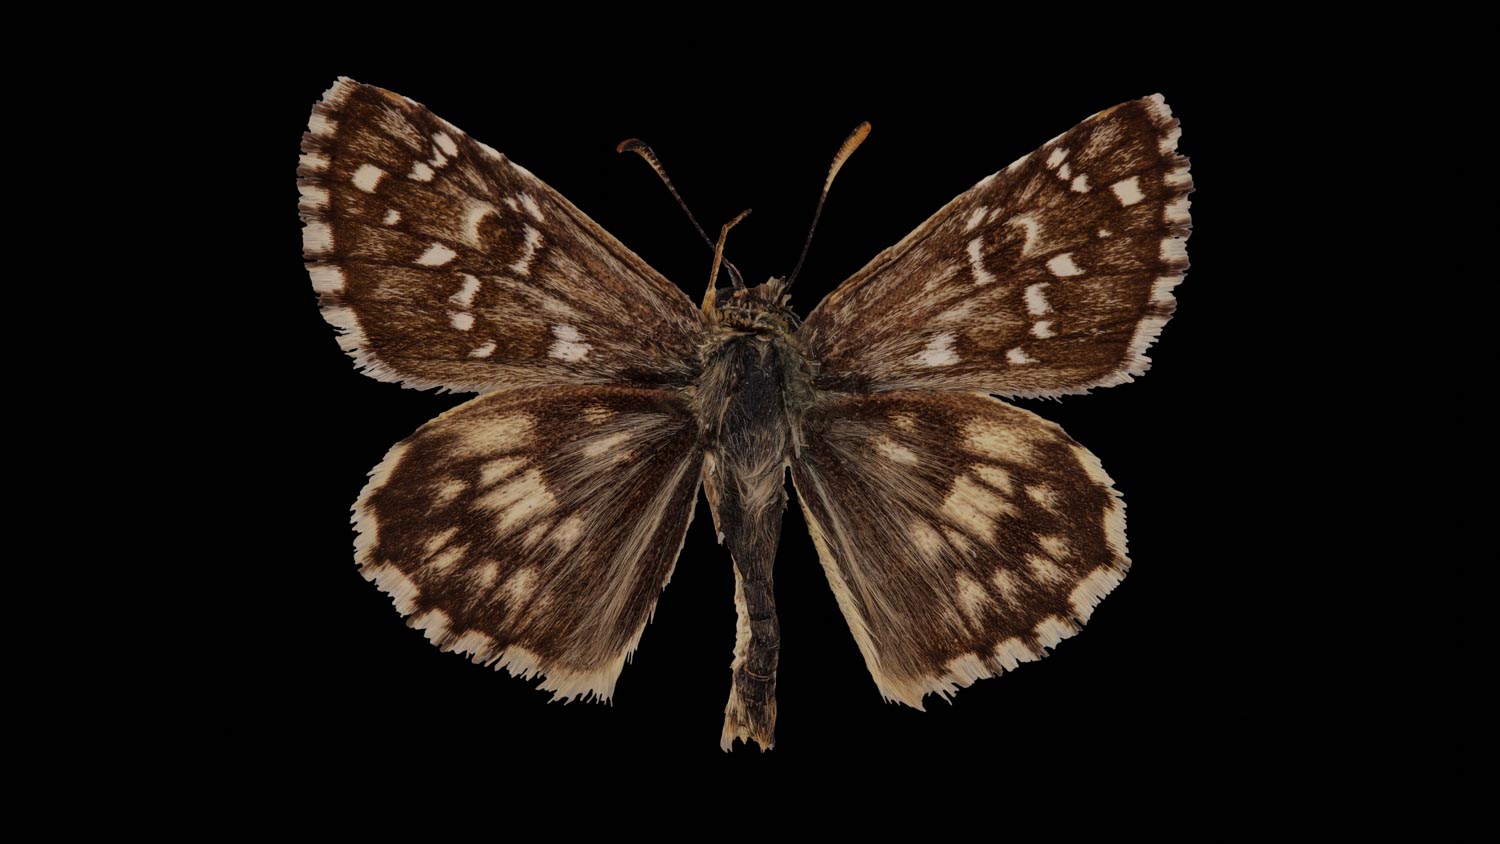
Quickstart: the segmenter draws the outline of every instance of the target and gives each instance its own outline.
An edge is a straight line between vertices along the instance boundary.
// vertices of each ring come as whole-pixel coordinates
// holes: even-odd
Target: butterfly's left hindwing
[[[802,432],[804,448],[791,468],[796,488],[829,581],[879,689],[884,697],[918,707],[927,693],[943,694],[1037,658],[1088,620],[1095,605],[1121,581],[1127,568],[1123,505],[1096,458],[1054,424],[992,398],[960,394],[891,392],[823,398],[807,413]]]
[[[341,78],[313,109],[298,171],[304,229],[304,257],[325,318],[343,332],[338,342],[373,377],[410,386],[480,392],[518,386],[592,383],[684,386],[693,379],[693,363],[702,332],[702,316],[684,293],[538,178],[406,97]]]
[[[522,676],[545,675],[542,686],[560,698],[609,698],[624,662],[639,641],[659,594],[670,577],[695,506],[702,458],[692,413],[677,393],[643,388],[574,386],[497,392],[477,398],[433,420],[389,451],[356,504],[357,558],[363,574],[390,594],[398,610],[437,645]]]

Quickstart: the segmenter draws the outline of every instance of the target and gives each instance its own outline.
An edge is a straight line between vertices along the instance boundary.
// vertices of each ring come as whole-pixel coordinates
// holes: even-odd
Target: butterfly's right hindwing
[[[338,342],[370,376],[412,387],[486,391],[517,386],[591,383],[683,386],[690,381],[703,318],[684,293],[532,174],[412,101],[382,89],[341,78],[314,107],[298,171],[304,229],[304,255],[326,319],[344,332]]]

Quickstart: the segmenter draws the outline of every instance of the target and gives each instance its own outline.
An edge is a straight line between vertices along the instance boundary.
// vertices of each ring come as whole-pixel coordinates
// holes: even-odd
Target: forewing
[[[882,695],[919,708],[926,693],[952,694],[958,688],[1037,658],[1086,623],[1097,603],[1120,582],[1127,568],[1123,505],[1097,459],[1055,425],[1031,413],[987,397],[947,393],[888,392],[829,399],[815,406],[804,421],[802,454],[792,467],[797,491],[829,581]]]
[[[410,100],[379,88],[341,78],[313,109],[298,171],[304,229],[304,255],[326,319],[343,331],[339,343],[371,376],[410,387],[478,391],[525,385],[608,383],[679,386],[688,382],[702,317],[683,293],[556,192],[525,170]]]
[[[831,390],[940,389],[1018,396],[1058,396],[1126,382],[1148,369],[1147,351],[1175,309],[1173,290],[1185,273],[1191,182],[1187,159],[1177,154],[1178,125],[1160,94],[1102,111],[956,198],[894,247],[883,252],[831,294],[807,319],[801,333],[811,354],[822,362],[819,386]]]
[[[355,508],[357,560],[364,576],[391,595],[398,610],[442,649],[471,655],[474,662],[503,667],[520,676],[545,675],[542,686],[560,698],[609,698],[624,661],[635,648],[679,554],[696,499],[701,461],[691,412],[675,393],[643,388],[572,386],[498,392],[475,399],[433,420],[391,450],[373,473]]]

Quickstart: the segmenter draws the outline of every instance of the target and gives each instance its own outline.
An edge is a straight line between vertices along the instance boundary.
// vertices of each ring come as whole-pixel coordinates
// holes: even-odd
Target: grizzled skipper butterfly
[[[1038,658],[1079,629],[1127,571],[1123,504],[1097,459],[1054,424],[991,396],[1056,397],[1129,382],[1150,366],[1145,353],[1169,318],[1187,265],[1189,167],[1176,150],[1179,127],[1159,94],[1102,111],[963,193],[837,288],[803,320],[787,306],[793,275],[748,287],[732,263],[722,262],[730,286],[716,289],[724,234],[701,307],[537,177],[405,97],[341,78],[313,109],[298,168],[305,258],[324,316],[360,369],[382,381],[481,394],[426,424],[384,456],[355,505],[357,565],[435,645],[523,677],[538,676],[557,699],[608,699],[674,568],[701,486],[735,567],[738,626],[721,744],[773,742],[779,636],[772,582],[789,469],[829,583],[882,696],[913,706]],[[840,149],[823,190],[867,131],[864,125]],[[626,142],[659,169],[649,148]]]

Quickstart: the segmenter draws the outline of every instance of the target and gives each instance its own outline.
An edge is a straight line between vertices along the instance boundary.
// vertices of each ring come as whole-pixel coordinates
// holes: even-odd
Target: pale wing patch
[[[669,578],[691,516],[701,464],[693,415],[676,392],[612,387],[555,387],[495,392],[454,408],[390,451],[356,504],[357,555],[363,574],[391,594],[398,608],[438,646],[524,677],[546,676],[541,686],[559,698],[610,698],[618,675],[650,617],[657,595]],[[586,408],[607,410],[612,429],[601,434],[581,421]],[[613,452],[627,450],[629,461],[605,460],[604,444]]]

